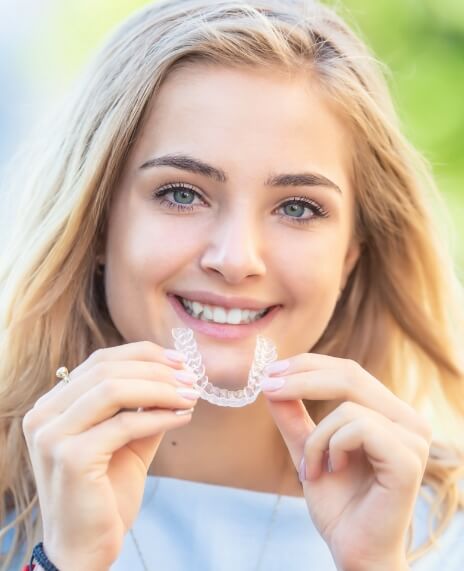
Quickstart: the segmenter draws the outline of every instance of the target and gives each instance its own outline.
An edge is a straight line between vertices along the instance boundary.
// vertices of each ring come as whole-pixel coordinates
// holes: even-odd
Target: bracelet
[[[59,571],[59,569],[50,561],[45,553],[43,546],[43,542],[39,542],[34,548],[31,557],[30,564],[22,571],[33,571],[35,566],[34,561],[39,564],[45,571]]]

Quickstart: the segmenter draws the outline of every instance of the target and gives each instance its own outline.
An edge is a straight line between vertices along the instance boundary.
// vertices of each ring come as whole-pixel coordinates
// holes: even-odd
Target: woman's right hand
[[[179,388],[190,388],[194,380],[181,382],[174,375],[180,371],[187,372],[188,368],[181,362],[170,360],[162,347],[146,340],[98,350],[70,373],[71,381],[68,385],[61,382],[40,398],[24,417],[23,428],[34,473],[42,516],[44,548],[49,559],[60,569],[67,571],[107,571],[121,551],[125,534],[131,527],[140,509],[148,470],[166,431],[186,425],[191,419],[191,413],[176,416],[175,411],[191,409],[197,401],[198,394],[192,401],[175,392]]]

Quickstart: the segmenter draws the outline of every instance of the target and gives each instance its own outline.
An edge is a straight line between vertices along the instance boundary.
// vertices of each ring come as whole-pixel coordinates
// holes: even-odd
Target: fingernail
[[[176,371],[174,374],[175,378],[181,382],[191,385],[192,384],[197,380],[197,376],[193,373],[191,373],[187,371]]]
[[[333,471],[333,469],[331,461],[330,456],[328,456],[327,463],[327,469],[329,473],[332,473]]]
[[[306,464],[304,456],[303,456],[300,462],[298,473],[299,475],[299,480],[302,484],[306,479]]]
[[[266,374],[273,374],[280,373],[286,371],[289,367],[290,363],[289,360],[282,360],[280,361],[276,361],[266,366],[263,371]]]
[[[183,362],[187,360],[187,356],[184,354],[178,351],[170,349],[166,349],[164,352],[167,358],[172,361],[177,362]]]
[[[192,400],[196,400],[199,398],[200,394],[197,390],[188,388],[176,388],[176,392],[184,398]]]
[[[263,377],[260,381],[260,386],[263,391],[273,391],[279,389],[284,385],[286,380],[282,377],[277,378],[273,378]]]
[[[194,408],[189,408],[191,409],[180,409],[175,411],[175,414],[179,416],[184,415],[191,414],[194,410]]]

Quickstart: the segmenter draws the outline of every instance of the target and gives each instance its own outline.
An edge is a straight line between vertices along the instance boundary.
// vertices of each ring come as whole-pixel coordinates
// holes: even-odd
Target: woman
[[[124,23],[109,40],[83,78],[28,182],[28,190],[2,273],[4,324],[2,351],[1,511],[2,535],[10,534],[2,569],[15,569],[30,562],[32,547],[43,569],[214,569],[375,570],[436,569],[443,556],[452,570],[462,569],[464,550],[456,541],[463,532],[463,451],[450,435],[462,422],[464,408],[463,363],[458,361],[458,340],[462,330],[462,292],[437,230],[431,196],[436,190],[426,165],[401,134],[379,66],[364,45],[332,10],[310,1],[228,1],[176,0],[147,6]],[[254,403],[238,408],[216,406],[198,397],[184,354],[173,351],[173,327],[192,328],[209,378],[218,387],[235,390],[245,385],[258,333],[274,341],[279,358],[261,378],[262,391]],[[53,374],[61,365],[69,368],[70,376],[57,384]],[[434,431],[446,419],[450,427],[438,438]],[[426,519],[439,510],[431,531]],[[433,543],[441,535],[446,553]]]

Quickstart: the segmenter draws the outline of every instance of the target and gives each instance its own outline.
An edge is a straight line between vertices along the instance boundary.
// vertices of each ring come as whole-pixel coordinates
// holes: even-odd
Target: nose
[[[265,274],[265,265],[262,255],[262,251],[264,244],[263,236],[254,216],[251,212],[244,214],[242,206],[242,211],[235,214],[229,212],[216,220],[212,228],[208,242],[200,262],[201,268],[208,272],[212,271],[221,274],[228,283],[240,283],[244,278],[252,276],[261,276]]]

